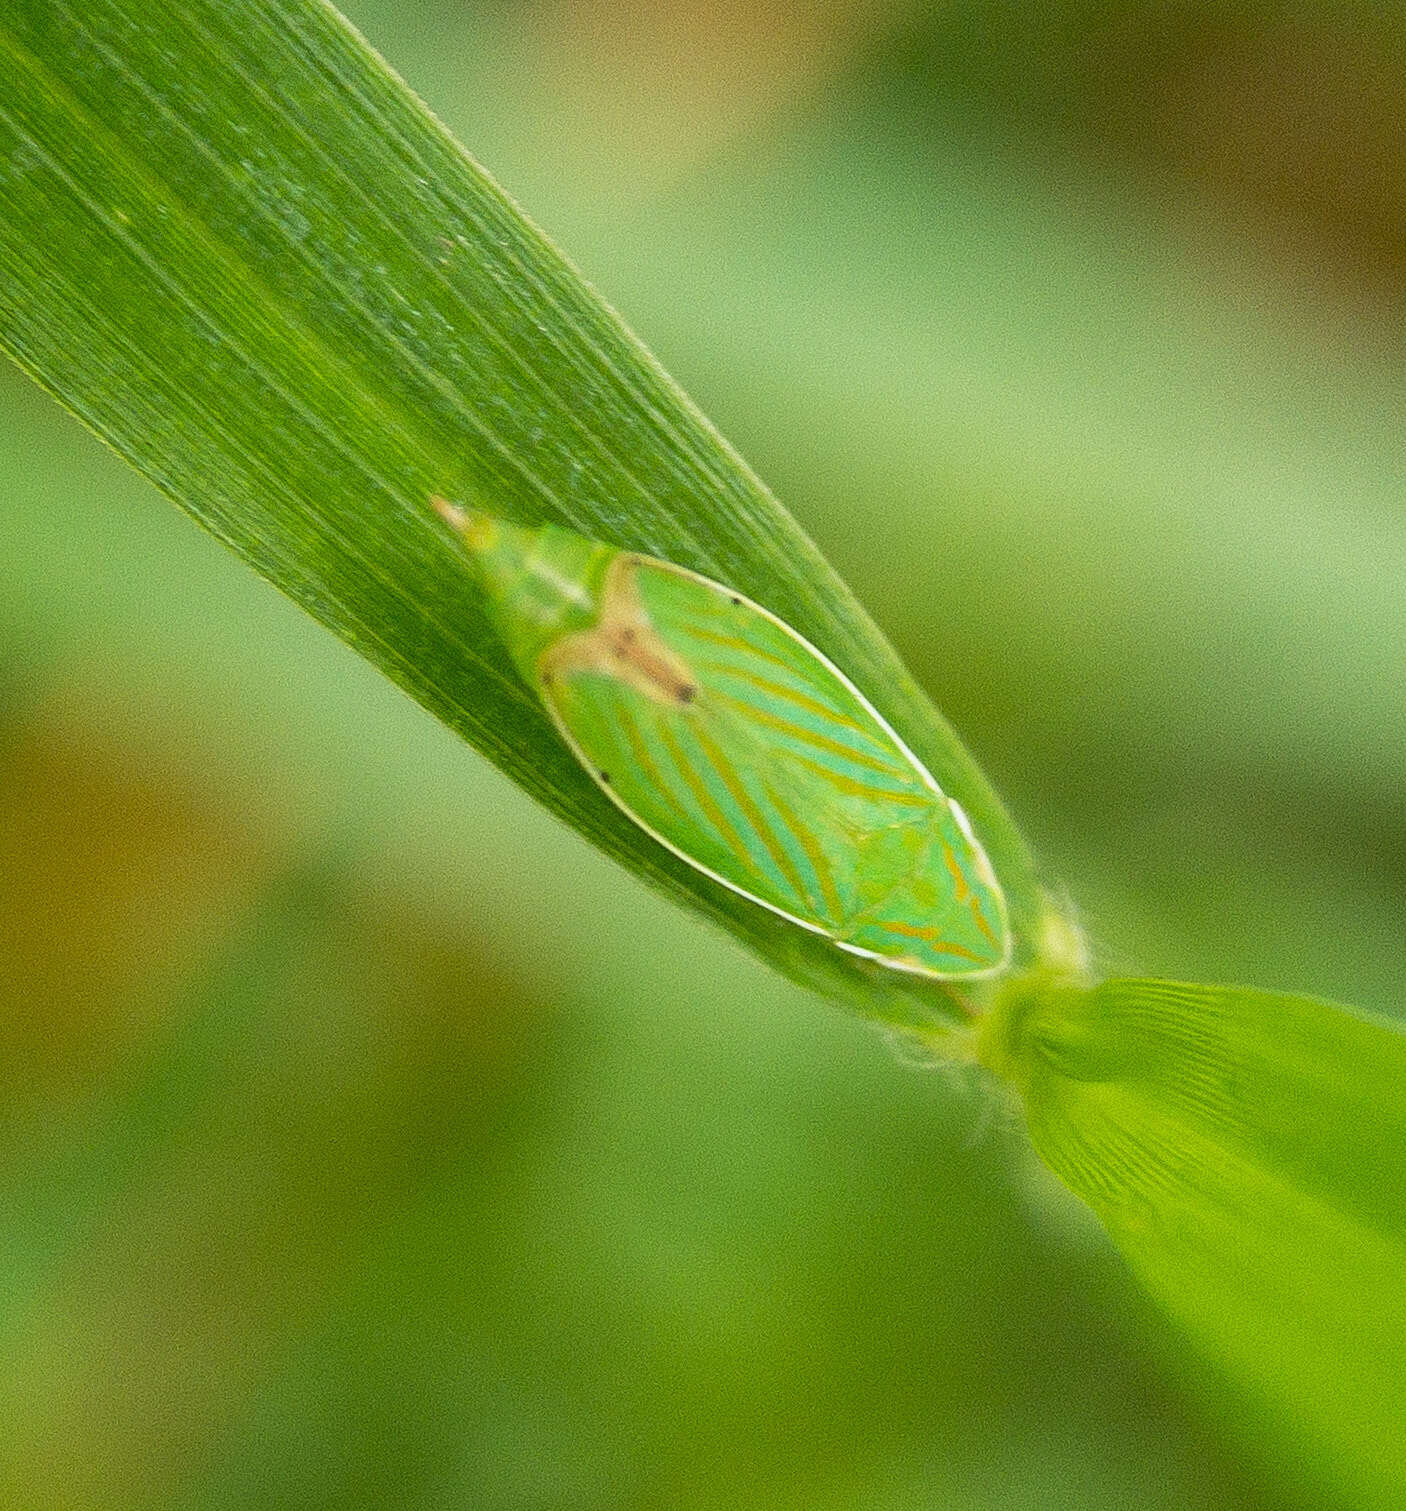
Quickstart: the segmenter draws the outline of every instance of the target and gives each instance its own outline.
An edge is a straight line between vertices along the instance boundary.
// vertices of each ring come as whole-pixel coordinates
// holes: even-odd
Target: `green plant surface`
[[[578,277],[330,9],[293,0],[182,4],[157,23],[137,0],[80,7],[30,0],[0,20],[0,43],[12,81],[0,110],[0,332],[7,350],[84,420],[208,528],[538,797],[617,858],[730,928],[784,969],[881,1017],[926,1022],[953,1011],[944,993],[846,958],[734,897],[667,855],[610,806],[568,754],[486,627],[467,573],[427,507],[432,493],[486,502],[511,519],[557,519],[593,536],[700,570],[763,602],[847,669],[977,824],[1005,884],[1019,949],[1032,951],[1041,907],[1025,848],[985,780],[852,598],[787,515]]]
[[[1406,1037],[1395,1026],[1316,999],[1238,988],[1115,978],[1090,991],[1017,992],[1007,1012],[988,1021],[991,1059],[1021,1090],[1032,1140],[1050,1167],[1093,1208],[1148,1289],[1244,1393],[1246,1442],[1303,1435],[1291,1451],[1307,1481],[1332,1501],[1389,1510],[1400,1505],[1406,1482],[1406,1286],[1406,1186],[1397,1173],[1406,1140]]]
[[[0,19],[7,88],[0,102],[0,337],[26,369],[219,538],[605,851],[730,929],[787,972],[882,1018],[942,1013],[942,1004],[885,974],[866,971],[699,880],[618,817],[564,751],[488,629],[463,566],[426,506],[432,492],[482,502],[516,520],[558,519],[594,536],[699,569],[766,603],[844,666],[979,822],[1029,957],[1042,906],[1028,855],[988,786],[857,606],[788,517],[564,263],[328,9],[295,3],[191,4],[158,16],[134,0],[74,7],[24,0]],[[1368,1371],[1349,1348],[1364,1304],[1391,1316],[1403,1213],[1366,1197],[1392,1172],[1402,1078],[1358,1074],[1362,1056],[1399,1057],[1400,1036],[1322,1005],[1212,988],[1183,988],[1182,1038],[1141,1034],[1105,1008],[1138,1000],[1138,989],[1112,986],[1085,998],[1046,992],[998,1066],[1028,1097],[1033,1137],[1050,1164],[1096,1209],[1155,1296],[1231,1377],[1294,1423],[1294,1441],[1326,1444],[1332,1462],[1318,1475],[1361,1505],[1388,1505],[1402,1467],[1383,1431],[1383,1403],[1400,1399],[1400,1335],[1379,1327]],[[1210,1023],[1234,1071],[1210,1114],[1197,1098]],[[1130,1157],[1147,1141],[1187,1164],[1175,1184]],[[1286,1064],[1278,1013],[1302,1031],[1306,1059]],[[1284,1294],[1311,1297],[1302,1327],[1285,1320]],[[1377,622],[1396,630],[1395,604],[1376,603]],[[1352,1125],[1377,1132],[1360,1147],[1344,1141]]]

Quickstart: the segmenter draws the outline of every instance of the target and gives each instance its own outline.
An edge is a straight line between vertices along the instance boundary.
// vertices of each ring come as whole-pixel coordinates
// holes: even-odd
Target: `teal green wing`
[[[619,806],[675,853],[724,884],[850,950],[898,968],[944,977],[986,974],[1002,968],[1009,954],[1004,902],[984,852],[961,812],[848,680],[809,644],[759,606],[717,584],[667,564],[625,555],[619,559],[601,622],[635,626],[644,666],[654,646],[673,668],[658,687],[640,675],[626,676],[600,654],[565,653],[540,690],[575,753]]]
[[[840,891],[832,863],[778,782],[767,753],[725,713],[710,710],[706,688],[687,710],[654,697],[608,672],[582,667],[553,675],[543,694],[565,737],[594,778],[629,816],[689,863],[727,885],[816,932],[832,934],[852,910],[852,896]]]

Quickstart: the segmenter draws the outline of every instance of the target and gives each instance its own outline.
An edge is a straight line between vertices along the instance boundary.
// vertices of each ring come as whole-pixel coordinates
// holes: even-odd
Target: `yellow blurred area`
[[[850,68],[856,55],[916,12],[912,0],[859,3],[855,0],[810,0],[779,9],[739,0],[681,0],[663,5],[631,0],[601,5],[560,0],[536,7],[524,42],[538,89],[553,107],[539,116],[537,151],[554,160],[564,176],[589,181],[613,203],[636,206],[705,166],[714,155],[771,128],[780,113],[807,105]]]
[[[52,1081],[81,1083],[101,1074],[159,1023],[162,1002],[194,964],[208,960],[277,869],[270,845],[230,815],[214,775],[142,750],[141,726],[102,715],[102,684],[94,674],[86,688],[51,689],[11,724],[0,761],[0,967],[13,1010],[5,1018],[3,1065],[12,1099]]]

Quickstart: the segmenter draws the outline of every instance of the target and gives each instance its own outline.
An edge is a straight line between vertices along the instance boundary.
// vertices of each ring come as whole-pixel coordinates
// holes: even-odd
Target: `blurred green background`
[[[600,858],[212,543],[11,370],[0,371],[0,1232],[0,1502],[19,1507],[794,1508],[1268,1511],[1297,1503],[1237,1428],[1242,1415],[1151,1316],[1090,1222],[1025,1160],[1016,1134],[961,1077],[903,1065],[874,1033],[800,992]],[[822,543],[988,768],[1054,876],[1067,880],[1105,967],[1303,989],[1392,1013],[1406,1005],[1406,694],[1406,23],[1398,7],[802,2],[783,11],[710,0],[356,1],[351,18],[596,283]]]

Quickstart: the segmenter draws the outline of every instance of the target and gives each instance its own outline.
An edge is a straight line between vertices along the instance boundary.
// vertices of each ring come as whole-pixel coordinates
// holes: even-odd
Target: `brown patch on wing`
[[[601,596],[601,609],[595,626],[566,637],[545,654],[538,670],[544,680],[578,671],[590,671],[616,678],[656,701],[682,709],[692,704],[699,693],[698,681],[687,663],[666,645],[650,622],[634,585],[634,558],[623,554],[611,563]]]

